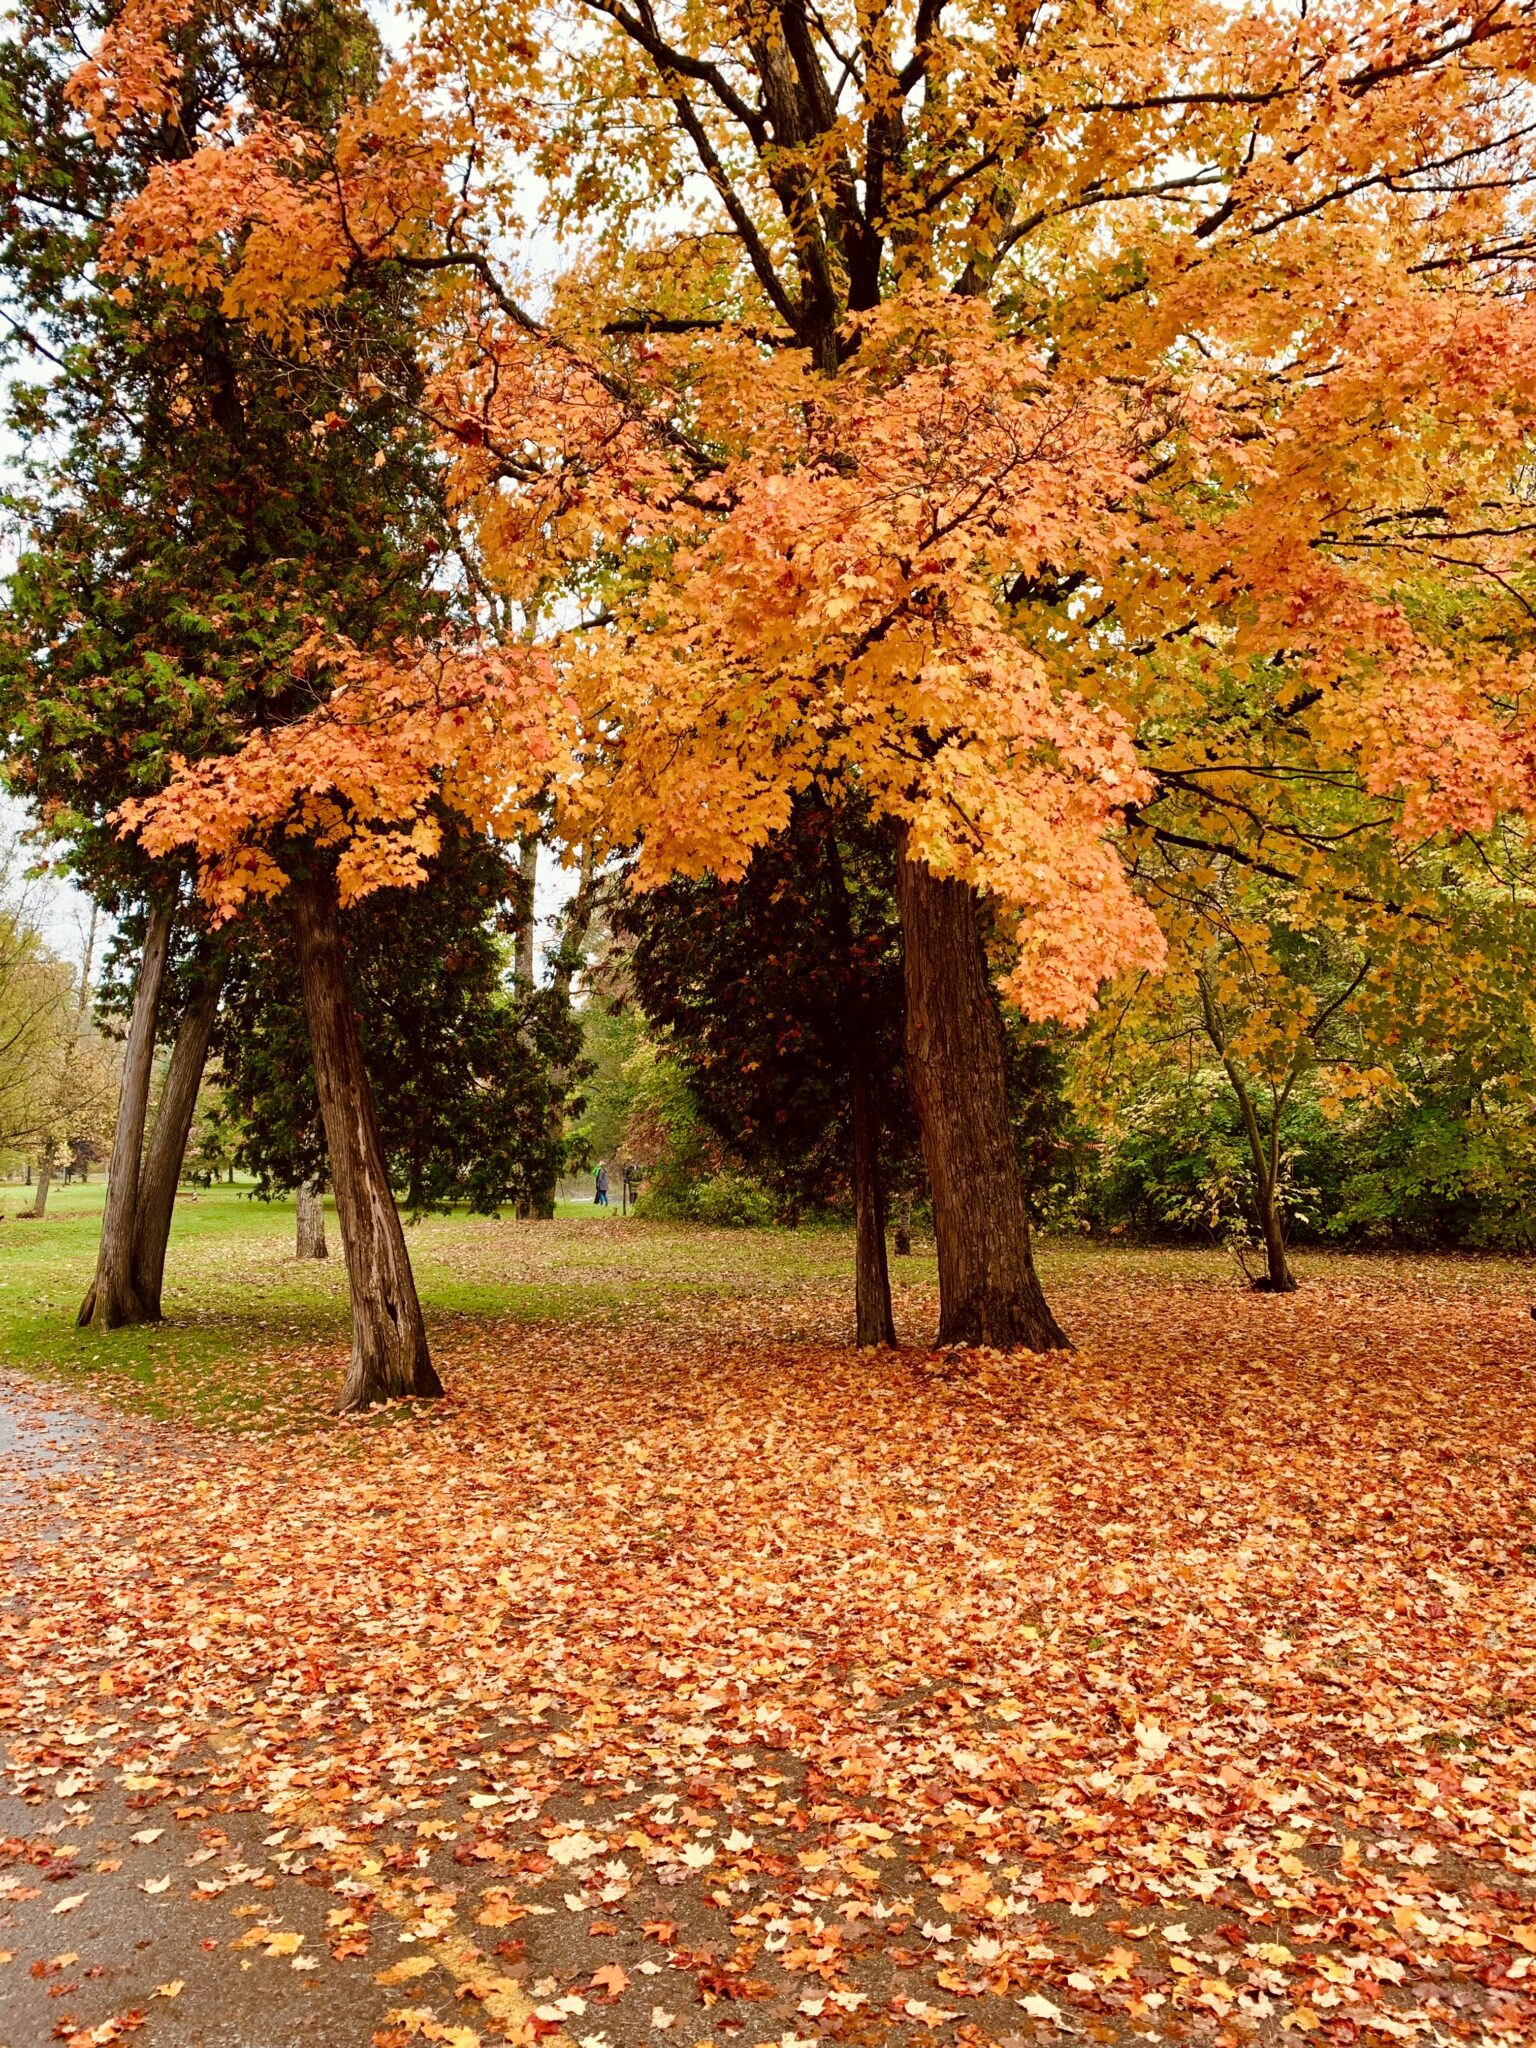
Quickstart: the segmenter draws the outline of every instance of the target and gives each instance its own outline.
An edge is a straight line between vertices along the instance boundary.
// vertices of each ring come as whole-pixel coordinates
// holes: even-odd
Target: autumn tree
[[[1003,986],[1030,1016],[1081,1022],[1107,975],[1160,959],[1162,936],[1128,880],[1119,838],[1126,805],[1240,859],[1257,859],[1251,810],[1292,751],[1382,801],[1405,836],[1453,835],[1530,805],[1526,471],[1535,337],[1528,296],[1532,22],[1518,5],[1235,7],[996,10],[665,7],[585,0],[483,10],[447,0],[428,8],[417,53],[330,136],[242,111],[189,163],[166,167],[120,219],[110,260],[223,292],[226,308],[270,335],[314,327],[363,272],[429,275],[425,398],[498,592],[558,586],[589,600],[585,617],[549,638],[554,670],[543,750],[528,745],[527,696],[498,650],[467,644],[442,716],[442,651],[369,680],[351,708],[377,750],[380,702],[397,720],[396,762],[423,761],[412,816],[453,776],[469,669],[480,663],[477,712],[509,733],[497,776],[554,799],[569,831],[603,829],[637,847],[637,883],[708,871],[730,880],[818,779],[850,780],[899,837],[908,1048],[939,1237],[942,1340],[1044,1346],[1061,1340],[1034,1276],[1006,1121],[1003,1046],[981,943],[982,904],[1011,945]],[[194,775],[157,807],[153,843],[193,846],[215,892],[302,800],[307,740],[286,748],[282,805],[253,773],[224,797]],[[160,9],[132,6],[77,87],[102,116],[167,97],[177,68]],[[529,312],[505,252],[531,221],[579,231],[585,257]],[[483,814],[484,746],[461,790]]]
[[[824,1202],[841,1188],[853,1188],[856,1224],[856,1341],[872,1345],[895,1343],[886,1252],[886,1192],[892,1159],[910,1158],[915,1136],[901,1053],[904,1001],[889,838],[868,816],[809,793],[797,802],[788,826],[757,850],[740,881],[680,880],[621,902],[615,916],[634,944],[630,964],[640,1003],[679,1059],[703,1118],[736,1156],[779,1188],[795,1206]]]
[[[57,1065],[70,1033],[72,976],[45,941],[35,880],[27,874],[24,852],[14,839],[0,840],[0,1150],[29,1150],[51,1134]]]
[[[554,986],[523,988],[512,973],[512,953],[519,927],[520,865],[516,855],[450,825],[427,879],[416,889],[379,892],[345,914],[348,980],[392,1184],[413,1213],[460,1203],[482,1212],[533,1206],[564,1168],[564,1122],[581,1070],[579,1034],[566,992]],[[231,973],[218,1039],[224,1096],[239,1129],[238,1154],[265,1194],[323,1187],[330,1169],[309,1041],[302,1017],[280,998],[298,972],[288,919],[276,909],[244,920],[246,940]]]
[[[47,1068],[41,1084],[42,1112],[36,1143],[37,1174],[33,1205],[24,1214],[34,1219],[44,1218],[55,1173],[79,1141],[98,1142],[105,1151],[118,1089],[118,1070],[113,1047],[93,1017],[98,946],[99,915],[93,903],[83,920],[79,961],[72,964],[72,984],[50,1041]]]
[[[1297,1285],[1288,1255],[1283,1128],[1296,1091],[1333,1067],[1343,1095],[1370,1065],[1353,1009],[1374,967],[1358,932],[1311,920],[1305,899],[1278,894],[1272,881],[1219,862],[1165,867],[1160,876],[1164,896],[1180,898],[1173,958],[1157,984],[1141,983],[1131,1000],[1107,1008],[1102,1043],[1119,1061],[1119,1081],[1174,1063],[1194,1069],[1215,1062],[1235,1102],[1249,1163],[1252,1203],[1265,1265],[1256,1286],[1273,1293],[1291,1293]],[[1109,1089],[1092,1046],[1079,1085],[1103,1100]]]
[[[188,158],[236,80],[252,105],[325,123],[346,90],[366,87],[379,46],[362,14],[321,4],[277,9],[256,23],[213,15],[179,23],[173,100],[107,128],[73,84],[80,24],[48,16],[14,62],[24,145],[12,160],[10,268],[28,308],[27,343],[56,361],[56,374],[20,394],[19,417],[66,439],[62,474],[32,508],[27,546],[12,582],[6,652],[13,774],[101,892],[149,892],[144,955],[129,1023],[114,1169],[96,1281],[83,1313],[105,1326],[157,1312],[163,1232],[218,1001],[215,942],[202,946],[208,969],[182,1013],[160,1120],[139,1172],[152,1055],[177,925],[187,921],[174,858],[149,861],[120,831],[120,803],[165,781],[173,758],[220,756],[258,727],[325,701],[329,676],[304,653],[318,635],[387,636],[431,612],[443,519],[431,467],[376,371],[398,362],[403,303],[375,287],[335,312],[326,350],[288,362],[196,294],[148,280],[113,286],[97,270],[102,229],[114,206],[167,163]],[[334,853],[311,821],[295,836],[289,864],[304,1004],[314,1036],[354,1297],[354,1360],[347,1401],[437,1388],[350,1014],[337,914]]]

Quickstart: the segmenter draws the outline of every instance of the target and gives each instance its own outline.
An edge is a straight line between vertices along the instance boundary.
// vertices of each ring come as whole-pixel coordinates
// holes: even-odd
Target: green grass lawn
[[[13,1184],[0,1191],[0,1362],[86,1388],[143,1413],[214,1425],[304,1426],[329,1412],[349,1344],[347,1289],[334,1212],[328,1218],[331,1258],[323,1264],[295,1260],[293,1204],[258,1202],[247,1187],[221,1186],[179,1197],[167,1265],[164,1324],[103,1334],[76,1328],[75,1315],[93,1268],[105,1187],[57,1188],[43,1222],[18,1219],[31,1194]],[[407,1224],[407,1238],[434,1349],[448,1357],[483,1345],[501,1348],[518,1327],[590,1324],[595,1345],[623,1344],[626,1331],[668,1326],[682,1341],[848,1342],[852,1332],[852,1235],[846,1227],[728,1230],[621,1217],[584,1202],[563,1204],[552,1222],[528,1222],[455,1213]],[[1042,1246],[1041,1274],[1072,1329],[1093,1342],[1082,1315],[1109,1313],[1135,1333],[1144,1314],[1163,1314],[1169,1290],[1243,1298],[1236,1267],[1224,1251],[1148,1249],[1070,1242]],[[1404,1287],[1427,1296],[1473,1296],[1508,1284],[1517,1271],[1505,1260],[1357,1256],[1302,1252],[1299,1264],[1317,1283],[1274,1313],[1309,1315],[1318,1291]],[[937,1310],[936,1267],[929,1248],[892,1262],[893,1297],[903,1343],[930,1342]]]
[[[335,1212],[328,1206],[329,1259],[323,1263],[295,1260],[293,1203],[256,1201],[247,1187],[223,1185],[179,1196],[166,1270],[165,1323],[104,1334],[76,1328],[75,1315],[93,1270],[105,1188],[99,1182],[55,1190],[42,1222],[18,1218],[31,1193],[13,1185],[0,1192],[0,1360],[13,1367],[82,1384],[150,1413],[214,1422],[272,1419],[274,1386],[279,1410],[299,1417],[329,1399],[348,1340],[347,1290]],[[430,1332],[459,1341],[499,1324],[699,1314],[710,1300],[785,1299],[809,1303],[812,1321],[845,1293],[851,1269],[850,1233],[839,1229],[727,1231],[626,1219],[588,1203],[561,1203],[554,1221],[537,1223],[453,1213],[407,1224],[407,1237]],[[901,1262],[919,1289],[932,1279],[932,1260],[920,1257]]]

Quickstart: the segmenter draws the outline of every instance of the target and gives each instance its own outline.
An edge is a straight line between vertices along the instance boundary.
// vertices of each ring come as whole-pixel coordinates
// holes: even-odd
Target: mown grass
[[[17,1217],[30,1195],[12,1186],[0,1199],[0,1363],[89,1389],[137,1412],[209,1426],[307,1426],[329,1412],[348,1346],[348,1293],[334,1213],[327,1218],[332,1257],[323,1264],[295,1260],[292,1204],[256,1202],[248,1187],[221,1187],[179,1197],[167,1268],[164,1324],[103,1334],[76,1328],[75,1315],[94,1266],[104,1188],[58,1188],[43,1222]],[[668,1325],[679,1338],[845,1342],[851,1337],[852,1242],[847,1228],[727,1230],[652,1222],[573,1202],[544,1224],[453,1213],[410,1223],[407,1236],[434,1350],[451,1358],[542,1325],[590,1324],[594,1346],[623,1345],[627,1330]],[[1227,1253],[1057,1242],[1042,1247],[1041,1273],[1072,1328],[1084,1305],[1112,1303],[1133,1336],[1149,1290],[1241,1293],[1240,1274]],[[1508,1261],[1436,1258],[1379,1260],[1313,1252],[1300,1260],[1321,1284],[1372,1287],[1389,1262],[1395,1278],[1435,1295],[1480,1293],[1511,1278]],[[898,1327],[906,1344],[931,1342],[937,1307],[935,1261],[921,1244],[916,1255],[891,1261]]]
[[[327,1211],[331,1257],[323,1263],[296,1260],[292,1202],[259,1203],[246,1186],[224,1186],[179,1196],[167,1265],[163,1324],[104,1333],[76,1328],[75,1316],[93,1270],[105,1190],[98,1183],[57,1189],[43,1221],[20,1218],[30,1192],[7,1188],[0,1234],[0,1361],[21,1370],[86,1386],[140,1412],[212,1424],[301,1420],[328,1404],[348,1342],[348,1296],[335,1213]],[[723,1231],[647,1222],[571,1202],[544,1224],[452,1213],[407,1224],[408,1243],[432,1339],[461,1343],[498,1325],[698,1314],[711,1298],[838,1297],[849,1273],[849,1238],[843,1230]],[[905,1261],[920,1284],[931,1272],[931,1260]]]

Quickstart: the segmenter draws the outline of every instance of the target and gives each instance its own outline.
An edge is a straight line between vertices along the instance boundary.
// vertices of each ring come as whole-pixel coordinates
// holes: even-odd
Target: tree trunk
[[[45,1214],[53,1172],[54,1156],[54,1146],[50,1142],[44,1149],[39,1161],[38,1176],[33,1204],[30,1213],[33,1218],[42,1219]]]
[[[907,857],[904,832],[898,845],[897,890],[903,938],[907,1059],[932,1199],[940,1282],[939,1343],[1048,1351],[1069,1344],[1045,1301],[1034,1267],[1022,1181],[1008,1116],[1004,1036],[987,970],[973,890]]]
[[[855,1342],[858,1347],[896,1347],[887,1258],[884,1186],[880,1168],[880,1122],[870,1083],[863,991],[854,985],[855,941],[846,882],[836,838],[836,812],[828,812],[823,844],[823,865],[829,900],[829,921],[842,961],[839,989],[840,1018],[848,1051],[855,1209]]]
[[[208,947],[204,952],[193,990],[175,1036],[164,1089],[141,1173],[134,1245],[134,1285],[145,1316],[156,1321],[161,1317],[164,1268],[177,1188],[216,1020],[223,979],[223,966]]]
[[[1274,1293],[1289,1293],[1297,1290],[1297,1282],[1289,1267],[1282,1217],[1273,1184],[1261,1174],[1256,1177],[1257,1204],[1261,1231],[1265,1247],[1266,1273],[1261,1290]]]
[[[390,1185],[370,1080],[363,1059],[356,1017],[346,980],[335,883],[328,875],[311,873],[292,886],[294,924],[309,1037],[352,1302],[352,1360],[338,1405],[343,1413],[405,1396],[431,1397],[444,1391],[431,1360],[403,1231]]]
[[[82,1326],[105,1330],[148,1319],[134,1282],[134,1252],[142,1151],[159,1007],[164,983],[173,918],[170,908],[151,906],[124,1055],[124,1066],[95,1279],[77,1318]]]
[[[535,982],[535,946],[536,934],[535,907],[539,840],[530,834],[521,841],[519,852],[519,877],[516,913],[517,921],[514,960],[514,978],[520,990],[531,991]]]
[[[884,1189],[879,1165],[878,1124],[873,1112],[865,1063],[857,1046],[854,1050],[851,1084],[855,1210],[855,1274],[856,1346],[862,1347],[894,1347],[896,1342],[886,1249]]]
[[[1283,1091],[1271,1088],[1272,1113],[1267,1144],[1260,1125],[1251,1090],[1243,1072],[1230,1050],[1226,1024],[1209,977],[1201,970],[1196,976],[1206,1031],[1221,1060],[1238,1104],[1253,1170],[1256,1207],[1265,1248],[1266,1270],[1264,1279],[1252,1283],[1257,1290],[1280,1293],[1296,1292],[1297,1284],[1288,1264],[1282,1215],[1278,1198],[1280,1151],[1280,1118],[1290,1092],[1290,1082]]]
[[[325,1260],[328,1256],[324,1220],[323,1196],[320,1184],[312,1181],[301,1184],[296,1192],[296,1258],[300,1260]]]

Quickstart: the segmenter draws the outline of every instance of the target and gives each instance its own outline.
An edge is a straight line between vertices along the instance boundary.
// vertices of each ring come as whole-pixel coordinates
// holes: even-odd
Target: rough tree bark
[[[318,1182],[310,1181],[301,1184],[296,1191],[296,1258],[300,1260],[323,1260],[329,1257],[325,1233],[322,1187]]]
[[[1033,1262],[1023,1185],[1008,1117],[1004,1034],[990,982],[978,922],[976,892],[957,880],[941,878],[907,855],[904,832],[898,839],[897,890],[903,940],[908,1065],[932,1199],[940,1284],[939,1343],[1045,1351],[1069,1344],[1043,1296]]]
[[[351,1296],[353,1353],[337,1409],[345,1414],[391,1398],[439,1396],[444,1389],[432,1364],[403,1231],[390,1185],[370,1080],[364,1064],[356,1017],[347,983],[334,880],[322,871],[311,871],[295,881],[290,891],[308,1031]]]
[[[44,1147],[39,1163],[38,1176],[33,1204],[29,1213],[31,1217],[41,1219],[45,1214],[53,1171],[55,1148],[51,1139]]]
[[[201,947],[194,982],[174,1040],[166,1080],[141,1171],[134,1238],[133,1275],[136,1294],[147,1319],[161,1318],[164,1268],[176,1194],[217,1015],[224,974],[222,959],[210,941]]]
[[[123,1074],[95,1278],[79,1313],[79,1323],[102,1331],[149,1319],[135,1287],[134,1256],[142,1147],[153,1063],[157,1019],[164,982],[173,918],[172,909],[151,905],[124,1054]]]

